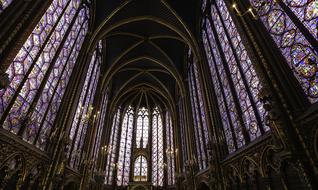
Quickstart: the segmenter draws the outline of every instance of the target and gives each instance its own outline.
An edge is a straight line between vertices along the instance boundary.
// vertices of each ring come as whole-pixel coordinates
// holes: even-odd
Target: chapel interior
[[[0,190],[197,190],[318,190],[318,0],[4,0],[0,0]]]

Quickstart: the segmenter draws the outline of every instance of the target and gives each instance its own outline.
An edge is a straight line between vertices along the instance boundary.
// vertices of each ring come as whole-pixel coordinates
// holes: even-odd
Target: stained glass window
[[[6,72],[9,76],[10,83],[8,87],[0,91],[0,125],[13,133],[21,135],[25,141],[34,144],[39,148],[44,149],[63,96],[78,55],[80,49],[88,29],[88,22],[89,8],[85,5],[80,8],[80,0],[53,0],[53,1],[20,50],[9,67]]]
[[[163,126],[161,113],[159,108],[155,107],[152,114],[152,182],[153,186],[163,186],[164,172],[164,160],[163,156],[164,152],[163,141]]]
[[[295,1],[287,0],[278,1],[270,0],[250,0],[252,6],[256,9],[261,20],[277,45],[303,89],[311,103],[314,103],[318,101],[318,70],[316,66],[318,63],[318,52],[317,48],[318,38],[318,29],[317,25],[318,15],[318,5],[316,0],[299,0]]]
[[[0,0],[0,14],[11,4],[13,0]]]
[[[183,163],[186,163],[186,162],[188,159],[187,155],[186,134],[186,127],[184,121],[185,121],[184,114],[184,110],[182,100],[181,102],[182,98],[181,100],[180,98],[178,106],[179,110],[179,116],[180,132],[181,145],[182,151],[182,155]],[[183,164],[183,165],[182,169],[184,173],[185,171],[185,165]]]
[[[149,123],[149,116],[148,109],[147,109],[144,107],[143,107],[138,110],[137,121],[136,138],[136,148],[146,148],[148,143]]]
[[[69,151],[69,165],[75,169],[77,169],[82,159],[83,152],[82,152],[84,140],[85,140],[86,132],[90,122],[95,124],[96,120],[96,115],[94,115],[93,101],[99,77],[101,60],[101,55],[99,46],[97,46],[92,56],[85,79],[81,94],[79,100],[75,115],[73,119],[73,122],[70,130],[69,137],[72,142]]]
[[[189,69],[189,73],[188,78],[189,76],[189,85],[191,101],[192,111],[194,124],[194,128],[196,144],[197,155],[199,167],[201,170],[206,168],[207,166],[207,158],[206,147],[209,139],[208,138],[208,133],[206,120],[204,108],[203,103],[203,99],[199,80],[198,79],[199,76],[196,64],[196,60],[192,55],[192,53],[190,49],[188,57],[190,66]]]
[[[110,139],[108,145],[108,147],[106,159],[105,180],[105,184],[112,185],[114,180],[114,173],[117,167],[116,159],[116,155],[118,148],[117,146],[119,142],[118,140],[119,138],[118,134],[119,136],[120,116],[120,112],[121,114],[120,108],[119,108],[114,116],[111,130]]]
[[[128,106],[123,117],[120,117],[120,110],[119,108],[113,119],[110,135],[110,139],[107,148],[107,152],[104,157],[102,155],[102,160],[105,160],[105,184],[109,185],[113,185],[115,181],[114,176],[116,173],[116,186],[127,186],[130,181],[148,181],[149,179],[148,174],[152,174],[150,179],[154,187],[164,186],[165,170],[167,170],[167,179],[168,185],[175,185],[175,174],[176,166],[175,166],[177,150],[175,146],[172,119],[170,113],[163,114],[158,106],[154,107],[152,113],[147,108],[143,107],[139,108],[135,114],[133,106]],[[147,160],[148,149],[150,154],[149,157],[152,160]],[[136,154],[139,155],[135,160],[134,158]],[[130,170],[132,173],[132,178],[130,178]],[[148,144],[148,139],[150,137],[151,140]],[[136,142],[133,141],[133,135]],[[146,148],[151,145],[150,149]],[[143,135],[147,132],[147,136]],[[135,147],[132,143],[136,143]],[[163,122],[163,117],[166,118]],[[140,143],[138,144],[137,138]],[[147,166],[151,163],[150,167]]]
[[[174,185],[175,183],[175,157],[177,153],[177,151],[179,150],[175,149],[174,139],[174,135],[171,116],[169,112],[166,112],[166,138],[167,144],[166,142],[167,147],[166,151],[167,157],[167,175],[168,173],[167,179],[168,177],[167,181],[168,185]]]
[[[147,159],[143,156],[138,156],[135,161],[134,166],[134,181],[147,181],[147,172],[148,168],[147,163]]]
[[[257,95],[262,87],[253,65],[239,34],[223,0],[219,0],[210,7],[212,18],[206,17],[203,20],[203,26],[202,35],[205,51],[207,56],[211,74],[211,83],[217,96],[218,105],[225,134],[229,152],[233,152],[247,143],[254,140],[269,130],[264,124],[265,111]]]
[[[97,171],[97,167],[96,169],[97,163],[97,159],[99,152],[101,149],[101,141],[103,130],[105,123],[106,112],[108,101],[108,93],[107,90],[103,97],[101,111],[98,111],[97,114],[96,123],[98,123],[97,129],[96,135],[95,139],[96,139],[94,146],[93,158],[94,164],[95,168],[94,166],[95,171]]]
[[[127,186],[129,181],[130,165],[131,161],[132,143],[133,126],[134,120],[134,112],[133,107],[129,106],[124,116],[122,127],[119,151],[117,177],[117,185],[120,186]]]

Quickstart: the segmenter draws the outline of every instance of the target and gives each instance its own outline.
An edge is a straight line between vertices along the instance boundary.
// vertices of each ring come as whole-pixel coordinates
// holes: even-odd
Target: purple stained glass
[[[127,186],[129,181],[130,164],[130,160],[132,145],[133,121],[134,123],[134,112],[133,107],[129,106],[125,114],[122,125],[122,129],[120,143],[119,151],[117,175],[117,185],[120,186]]]
[[[163,141],[163,129],[162,118],[159,107],[155,107],[153,112],[152,115],[152,182],[153,186],[163,186],[164,172],[164,165],[163,156],[164,152]]]
[[[183,163],[186,163],[186,160],[188,160],[187,155],[186,134],[186,130],[184,122],[185,121],[184,116],[184,112],[182,100],[181,98],[179,101],[179,117],[180,131],[181,143],[182,153]],[[182,171],[185,172],[185,164],[183,164],[183,166]]]
[[[70,159],[70,166],[77,170],[80,163],[83,146],[88,126],[89,120],[93,120],[94,124],[96,119],[96,115],[94,115],[93,104],[94,97],[96,90],[99,77],[101,60],[98,53],[96,49],[92,56],[85,79],[82,91],[79,100],[78,104],[69,135],[72,141],[72,145],[70,149],[69,155]]]
[[[149,122],[149,110],[144,107],[143,107],[138,110],[136,135],[136,147],[139,148],[146,148],[148,144]]]
[[[39,100],[35,108],[36,112],[33,113],[31,118],[32,124],[27,126],[28,130],[24,133],[23,137],[27,142],[33,143],[35,135],[31,135],[28,132],[32,130],[36,135],[39,129],[42,125],[43,119],[49,106],[52,106],[52,98],[54,101],[54,94],[58,99],[54,102],[61,102],[62,96],[61,91],[56,92],[59,85],[64,85],[64,90],[66,86],[64,82],[65,78],[63,78],[63,74],[66,72],[65,69],[71,69],[70,65],[74,66],[76,60],[73,59],[77,57],[78,51],[76,47],[77,38],[80,36],[80,32],[83,23],[80,23],[80,17],[83,16],[84,8],[74,24],[71,32],[63,46],[63,48],[57,60],[54,65],[53,71],[51,72],[48,80],[46,84]],[[79,39],[81,40],[79,43],[80,45],[83,40]],[[69,46],[72,47],[71,52]],[[59,108],[55,107],[54,109],[56,110]]]
[[[203,96],[202,98],[200,83],[198,77],[198,73],[196,65],[196,60],[193,58],[191,58],[191,51],[189,54],[189,58],[191,62],[190,70],[189,75],[189,86],[190,90],[191,102],[193,114],[194,123],[195,127],[194,128],[196,144],[197,148],[197,152],[199,167],[201,169],[205,169],[207,166],[207,158],[205,145],[206,147],[208,140],[208,133],[206,123],[205,113],[203,105]]]
[[[13,0],[1,0],[0,3],[0,14],[11,4]]]
[[[94,165],[94,170],[97,171],[97,164],[96,166],[98,155],[99,155],[99,151],[101,147],[101,140],[104,126],[105,122],[106,112],[108,101],[108,95],[106,90],[106,93],[104,93],[101,110],[97,112],[97,119],[96,123],[98,123],[96,136],[95,137],[96,141],[95,142],[93,155]]]
[[[23,139],[30,143],[34,143],[39,148],[44,150],[54,121],[71,73],[88,28],[88,24],[86,15],[89,11],[85,8],[80,10],[76,18],[74,16],[79,6],[80,1],[76,0],[53,0],[51,4],[20,50],[7,71],[9,75],[10,81],[9,87],[0,91],[0,113],[4,119],[3,127],[14,133],[18,132],[23,121],[25,121],[26,127],[23,132]],[[4,111],[8,111],[9,115],[3,116]],[[31,105],[35,107],[31,111]]]
[[[222,80],[220,81],[221,78],[226,80],[226,76],[220,77],[218,72],[217,74],[217,71],[215,61],[221,61],[219,55],[216,48],[215,50],[214,48],[214,56],[216,57],[212,57],[212,53],[209,45],[208,42],[207,36],[205,31],[204,30],[202,35],[205,51],[207,55],[209,65],[213,82],[214,82],[213,86],[217,97],[218,105],[221,115],[222,122],[224,129],[226,140],[228,147],[230,153],[235,151],[234,141],[233,139],[231,130],[230,125],[230,120],[226,110],[226,106],[224,99],[224,95],[221,91],[229,91],[231,90],[225,88],[229,88],[229,86],[227,85],[220,84]],[[215,42],[213,36],[210,36],[210,40],[213,45],[215,46]],[[231,97],[227,97],[228,101],[233,101],[231,94],[227,93]],[[222,67],[218,69],[223,69]],[[233,121],[236,122],[236,120]],[[229,104],[232,105],[234,104]]]
[[[317,0],[282,0],[298,18],[300,22],[304,25],[316,40],[318,40],[318,29],[317,25],[318,17],[318,4]]]
[[[112,125],[111,134],[108,147],[109,149],[109,154],[107,155],[105,175],[105,184],[111,185],[113,184],[114,174],[115,170],[117,166],[115,162],[116,155],[117,149],[118,151],[117,145],[118,141],[118,137],[120,121],[120,108],[119,108],[114,116]]]
[[[138,156],[135,161],[134,164],[134,181],[142,181],[146,182],[147,180],[147,173],[148,169],[147,160],[144,156]]]
[[[167,174],[168,180],[167,178],[168,185],[174,185],[175,183],[175,157],[177,153],[177,149],[175,149],[174,140],[174,134],[173,129],[172,120],[171,116],[169,112],[166,112],[166,132],[167,148],[166,152],[167,156]]]
[[[78,127],[79,131],[75,140],[74,150],[77,150],[77,152],[82,152],[82,149],[87,130],[88,126],[88,120],[93,118],[92,113],[93,115],[93,106],[92,106],[96,89],[100,70],[100,62],[96,61],[95,62],[95,69],[92,75],[92,81],[93,81],[90,85],[90,87],[86,93],[87,93],[84,109],[84,113],[87,117],[83,120],[79,121],[79,123]],[[72,160],[70,164],[70,165],[75,164],[73,167],[76,168],[80,165],[78,157],[72,164]],[[72,159],[74,159],[74,157],[72,154]],[[95,59],[98,60],[98,59],[99,58]]]
[[[308,40],[302,32],[296,25],[302,24],[317,44],[318,37],[317,30],[318,8],[317,2],[313,0],[304,1],[300,0],[295,1],[285,0],[281,2],[277,2],[273,0],[250,0],[252,5],[258,12],[260,19],[281,51],[287,62],[303,89],[311,103],[314,103],[318,101],[318,71],[315,66],[318,64],[318,54],[314,47]],[[297,24],[292,20],[290,16],[282,7],[283,4],[287,9],[291,10],[294,15],[298,18]]]
[[[6,72],[9,76],[10,83],[8,88],[1,91],[0,95],[1,99],[0,106],[0,110],[1,116],[5,110],[15,94],[23,79],[28,72],[33,62],[36,57],[36,55],[41,54],[40,49],[44,44],[45,40],[49,37],[50,32],[52,32],[53,26],[56,26],[58,22],[57,21],[64,9],[68,5],[63,1],[59,2],[58,0],[54,0],[44,15],[20,50],[10,66]],[[11,122],[4,125],[3,127],[10,130],[16,134],[19,128],[15,126],[17,125],[19,120],[19,112],[15,118],[13,114],[9,116]],[[22,106],[24,104],[25,100],[19,95],[15,102]],[[14,112],[18,111],[15,107],[12,111]],[[46,19],[49,17],[53,17],[55,19]],[[27,90],[26,89],[22,89],[22,92]],[[52,15],[56,14],[55,17]],[[35,68],[38,69],[38,67]]]
[[[257,96],[258,92],[261,88],[261,85],[247,53],[239,35],[226,7],[223,1],[218,1],[217,3],[218,7],[212,5],[211,12],[216,15],[212,19],[216,28],[216,32],[223,38],[219,38],[224,55],[227,63],[237,96],[239,101],[243,116],[244,124],[249,134],[251,140],[255,139],[261,135],[257,121],[256,114],[264,115],[265,112],[262,106],[257,106],[260,102]],[[255,103],[259,113],[255,113],[252,106],[253,103]],[[249,86],[244,85],[244,77],[247,82],[249,82]],[[227,33],[231,39],[224,37]],[[248,90],[252,94],[252,98],[248,94]],[[233,47],[229,46],[232,42]],[[218,8],[221,15],[218,14]]]

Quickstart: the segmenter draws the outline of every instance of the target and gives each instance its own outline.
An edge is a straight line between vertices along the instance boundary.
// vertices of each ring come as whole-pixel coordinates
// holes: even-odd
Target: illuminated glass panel
[[[90,12],[86,6],[80,10],[78,9],[80,1],[74,0],[54,0],[42,17],[16,56],[6,72],[9,76],[10,83],[8,87],[0,91],[0,112],[1,118],[0,122],[3,127],[15,134],[20,133],[25,141],[32,143],[41,149],[45,149],[47,139],[51,132],[51,128],[58,110],[72,71],[76,62],[77,57],[87,31],[88,25],[87,17]],[[27,126],[21,129],[22,124]]]
[[[136,147],[139,148],[146,148],[148,143],[149,123],[149,114],[148,109],[147,109],[143,107],[138,110],[137,119],[136,139]]]
[[[221,118],[224,129],[226,140],[228,147],[230,153],[235,151],[234,141],[232,135],[232,133],[230,125],[232,124],[236,130],[236,134],[239,138],[238,144],[240,148],[244,142],[242,133],[238,125],[238,121],[237,112],[235,108],[234,102],[228,82],[225,73],[217,47],[216,47],[213,35],[210,32],[211,36],[210,37],[213,55],[207,39],[206,32],[204,31],[202,36],[205,49],[207,56],[213,82],[214,82],[213,86],[217,97],[218,105],[221,114]],[[231,111],[230,117],[227,115]],[[218,69],[215,68],[218,67]]]
[[[308,1],[300,0],[295,1],[287,0],[280,1],[268,0],[250,0],[252,6],[256,9],[261,20],[280,50],[303,89],[311,103],[318,102],[318,70],[316,66],[318,63],[318,55],[317,48],[313,44],[317,44],[318,36],[317,28],[318,10],[318,3],[314,0],[306,0]],[[292,19],[291,14],[297,18]],[[305,36],[304,32],[308,33]]]
[[[185,164],[188,158],[187,157],[186,137],[186,134],[184,120],[185,122],[184,114],[184,110],[183,105],[181,99],[179,102],[179,116],[180,132],[181,143],[182,153],[183,162],[183,166],[182,169],[184,173],[185,171]]]
[[[94,115],[94,111],[92,106],[97,85],[100,71],[101,58],[100,55],[100,49],[94,50],[88,69],[78,104],[70,131],[69,137],[72,142],[70,149],[69,156],[69,165],[75,169],[79,166],[81,160],[83,144],[85,139],[87,129],[89,120],[96,121],[96,115]]]
[[[196,60],[191,56],[192,54],[190,50],[189,53],[189,60],[191,64],[190,66],[189,75],[189,85],[191,101],[193,118],[194,122],[194,127],[197,155],[199,167],[201,170],[206,168],[207,166],[207,160],[206,147],[208,140],[207,128],[206,123],[205,113],[203,105],[203,98],[201,92],[200,84],[198,80],[198,74],[197,67],[193,64]]]
[[[11,4],[13,0],[0,0],[0,14]]]
[[[105,122],[106,112],[108,101],[108,95],[107,90],[105,94],[104,94],[102,106],[100,111],[97,112],[97,118],[98,126],[94,126],[98,128],[96,135],[96,141],[95,141],[93,157],[94,163],[94,168],[96,172],[97,170],[96,166],[97,162],[97,158],[99,153],[101,149],[101,139],[103,131],[104,125],[105,127]]]
[[[163,139],[163,130],[162,117],[160,111],[158,107],[155,107],[153,112],[152,115],[152,182],[153,186],[163,186],[164,172],[164,162],[163,158],[164,154]]]
[[[130,164],[130,160],[132,148],[132,140],[133,128],[134,116],[134,112],[133,107],[129,106],[124,116],[122,127],[119,151],[117,177],[117,185],[120,186],[127,186],[129,181]]]
[[[120,108],[119,108],[114,116],[112,126],[110,138],[108,145],[108,150],[106,158],[105,180],[105,184],[112,185],[114,180],[114,173],[117,167],[116,160],[116,153],[118,149],[117,144],[118,144],[120,120]]]
[[[147,181],[147,170],[148,168],[147,163],[147,159],[143,156],[138,156],[135,161],[134,166],[134,181],[145,181],[143,182]]]
[[[258,97],[258,93],[262,86],[251,61],[243,44],[240,36],[229,13],[224,1],[220,0],[211,5],[212,18],[204,18],[202,35],[209,66],[213,83],[212,85],[215,91],[222,120],[225,135],[228,147],[230,153],[246,144],[246,138],[252,141],[270,129],[264,123],[265,111]],[[248,136],[244,136],[243,130],[246,130]]]
[[[167,148],[166,152],[167,156],[167,171],[168,177],[167,181],[168,185],[174,185],[175,183],[175,156],[177,152],[177,149],[175,149],[174,140],[174,135],[173,131],[172,120],[171,116],[169,112],[166,112],[166,139],[167,143],[166,144]]]

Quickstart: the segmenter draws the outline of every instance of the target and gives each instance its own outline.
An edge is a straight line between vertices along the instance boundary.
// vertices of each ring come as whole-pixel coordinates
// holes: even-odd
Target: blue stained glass
[[[202,36],[205,50],[207,57],[213,83],[213,87],[217,96],[218,105],[220,112],[226,140],[230,154],[236,150],[235,143],[239,149],[246,143],[243,134],[243,127],[248,133],[250,140],[254,140],[261,135],[261,127],[264,132],[269,131],[269,127],[264,124],[265,111],[258,97],[259,91],[262,87],[256,72],[239,34],[226,6],[223,0],[218,0],[216,3],[211,5],[211,18],[204,18],[205,28],[202,32]],[[242,117],[244,126],[240,123],[239,117]],[[220,43],[220,46],[217,45],[216,37]],[[221,57],[221,54],[224,55],[224,61]],[[242,115],[239,114],[239,109],[242,113]],[[211,29],[213,24],[215,29]]]
[[[175,183],[175,157],[177,153],[177,149],[175,149],[174,140],[174,134],[173,129],[171,116],[169,112],[166,112],[166,131],[167,149],[166,151],[167,155],[167,159],[168,181],[167,179],[168,185],[174,185]]]
[[[129,181],[130,164],[130,160],[132,144],[133,123],[134,119],[134,113],[133,108],[129,105],[128,109],[125,114],[122,125],[122,129],[120,142],[119,155],[118,160],[117,181],[117,185],[120,186],[127,186]]]
[[[93,103],[94,97],[96,90],[99,77],[101,60],[100,55],[96,52],[100,50],[95,50],[90,61],[87,74],[86,75],[83,87],[81,93],[76,111],[70,131],[69,136],[72,143],[71,147],[69,150],[68,154],[70,161],[69,165],[75,169],[77,169],[80,164],[82,154],[82,150],[87,130],[88,127],[88,123],[91,119],[95,124],[96,117],[94,117]]]
[[[164,152],[163,141],[163,129],[162,118],[159,107],[155,107],[153,112],[152,115],[152,182],[154,186],[163,186],[164,172],[164,165],[163,156]]]
[[[134,166],[134,181],[145,181],[143,182],[147,181],[147,173],[148,169],[147,160],[144,156],[138,156],[135,161]]]
[[[0,14],[11,4],[13,0],[0,0]]]
[[[136,139],[136,147],[139,148],[146,148],[148,144],[149,123],[149,116],[148,109],[144,108],[140,108],[138,112],[137,122]]]
[[[116,153],[118,149],[117,145],[118,141],[118,133],[120,122],[120,108],[119,108],[116,113],[113,119],[113,121],[110,139],[108,149],[109,147],[109,153],[107,156],[106,168],[105,173],[105,184],[112,185],[114,177],[114,173],[117,165],[115,164]]]
[[[9,76],[10,86],[0,91],[0,114],[4,122],[2,127],[16,134],[20,129],[22,122],[26,121],[26,127],[23,131],[23,139],[28,142],[34,144],[39,148],[44,150],[49,135],[67,85],[72,71],[76,62],[77,57],[88,28],[87,15],[89,11],[87,7],[79,10],[80,0],[53,0],[49,7],[31,33],[22,47],[19,51],[6,72]],[[78,10],[79,13],[76,18],[74,16]],[[4,116],[5,111],[10,114]],[[8,2],[0,1],[4,3]]]
[[[229,88],[229,86],[227,85],[220,84],[221,82],[217,76],[218,76],[216,72],[218,71],[215,66],[216,66],[215,62],[216,61],[221,61],[219,55],[216,48],[215,50],[214,48],[214,55],[218,55],[218,57],[215,56],[215,61],[213,59],[212,56],[211,50],[208,43],[207,38],[205,31],[204,30],[202,36],[205,50],[208,58],[208,62],[210,67],[211,75],[213,79],[214,83],[214,89],[216,94],[221,115],[222,123],[224,128],[225,134],[226,139],[228,147],[230,153],[235,151],[235,148],[231,130],[230,125],[230,120],[226,111],[226,107],[223,94],[222,93],[222,88],[223,88],[225,92],[225,88]],[[213,36],[210,36],[210,40],[213,45],[211,46],[215,45],[215,42]],[[234,102],[233,101],[231,94],[227,94],[231,97],[228,97],[228,101]],[[223,76],[223,80],[227,80],[225,76]],[[232,115],[236,118],[238,117],[236,116]],[[233,104],[229,104],[234,106]],[[238,120],[234,120],[234,122],[236,121]],[[229,91],[229,89],[226,90]],[[219,68],[222,69],[224,68]]]
[[[281,51],[292,71],[302,87],[310,102],[314,103],[318,101],[318,71],[315,66],[318,64],[318,54],[317,52],[305,36],[296,25],[282,7],[281,5],[285,4],[287,8],[291,10],[298,19],[298,24],[302,24],[312,36],[317,44],[318,37],[317,30],[317,20],[318,14],[317,3],[313,0],[304,1],[296,0],[298,1],[284,0],[279,3],[272,0],[250,0],[252,5],[258,12],[260,19]]]

